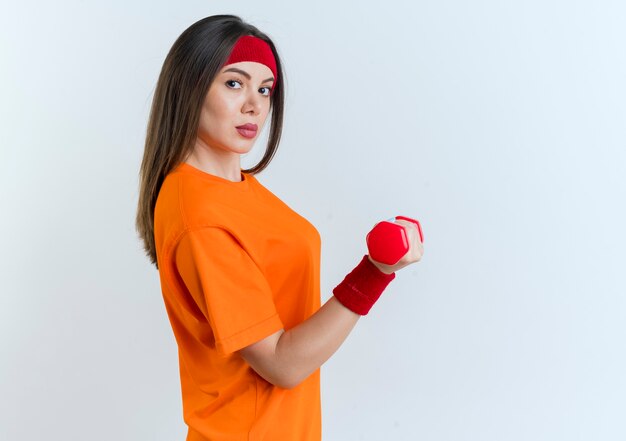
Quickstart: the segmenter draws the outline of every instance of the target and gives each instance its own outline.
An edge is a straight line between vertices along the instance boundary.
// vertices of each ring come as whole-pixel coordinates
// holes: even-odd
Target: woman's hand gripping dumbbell
[[[390,274],[412,263],[418,262],[421,258],[424,250],[423,245],[424,239],[420,223],[417,220],[402,216],[394,216],[396,217],[377,223],[374,227],[368,234],[366,238],[370,261],[386,274]]]
[[[377,223],[368,234],[366,238],[369,254],[364,256],[356,267],[346,276],[342,282],[333,289],[334,296],[345,306],[352,311],[361,315],[366,315],[388,285],[395,277],[395,271],[416,262],[420,261],[423,254],[423,235],[421,226],[417,220],[401,216],[397,216],[388,220]]]

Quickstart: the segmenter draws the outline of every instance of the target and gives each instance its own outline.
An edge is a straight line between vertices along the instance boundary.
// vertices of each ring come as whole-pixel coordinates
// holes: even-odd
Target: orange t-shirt
[[[320,258],[321,238],[316,228],[267,189],[252,174],[242,173],[242,182],[235,182],[210,174],[183,162],[165,177],[156,202],[154,227],[160,282],[166,309],[178,348],[184,422],[189,426],[187,441],[254,441],[259,440],[284,441],[321,441],[320,368],[295,388],[285,389],[273,385],[261,377],[236,351],[283,329],[288,330],[305,320],[320,308]]]

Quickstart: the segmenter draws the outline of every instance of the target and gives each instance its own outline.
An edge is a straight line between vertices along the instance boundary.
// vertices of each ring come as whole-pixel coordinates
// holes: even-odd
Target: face
[[[273,74],[270,68],[261,63],[251,62],[239,62],[224,66],[215,78],[210,87],[203,105],[199,122],[197,146],[241,154],[249,152],[263,127],[270,109],[270,90],[274,83]],[[256,125],[257,130],[238,130],[237,127],[247,124]]]

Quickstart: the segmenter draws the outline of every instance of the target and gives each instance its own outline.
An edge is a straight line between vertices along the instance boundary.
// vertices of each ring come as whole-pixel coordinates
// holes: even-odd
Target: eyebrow
[[[222,72],[227,72],[231,71],[239,73],[246,77],[249,81],[251,78],[251,76],[246,72],[240,69],[236,68],[233,67],[225,70]],[[271,81],[274,81],[274,77],[270,77],[261,82],[263,83]]]

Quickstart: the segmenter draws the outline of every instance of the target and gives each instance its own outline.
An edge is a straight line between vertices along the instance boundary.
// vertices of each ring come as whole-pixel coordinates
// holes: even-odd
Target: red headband
[[[278,79],[275,59],[271,48],[267,42],[257,37],[250,35],[244,35],[239,38],[235,44],[228,59],[224,64],[224,66],[234,63],[244,61],[248,61],[257,62],[266,65],[272,72],[275,78],[271,93],[273,91]]]

